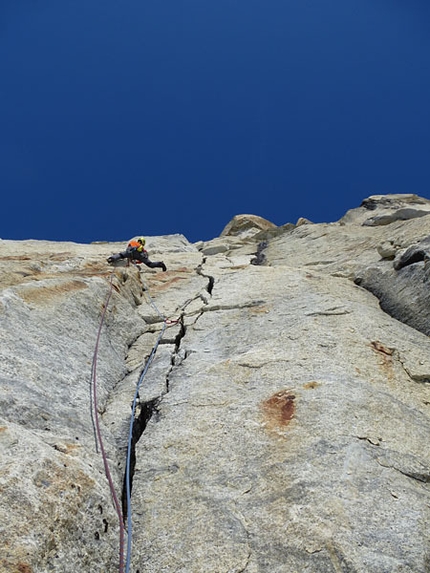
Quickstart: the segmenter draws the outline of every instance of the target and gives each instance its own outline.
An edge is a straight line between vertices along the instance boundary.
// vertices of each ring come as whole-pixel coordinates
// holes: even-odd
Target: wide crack
[[[256,255],[251,259],[250,263],[254,265],[264,265],[266,262],[266,256],[264,252],[263,252],[268,246],[268,242],[266,241],[262,241],[258,244],[257,251],[254,255]]]
[[[181,316],[179,324],[180,324],[180,329],[175,339],[175,344],[174,351],[172,352],[170,368],[166,375],[166,393],[168,393],[170,389],[170,375],[173,369],[181,364],[186,357],[186,355],[182,355],[181,350],[181,343],[186,334],[186,327],[184,323],[183,316]]]
[[[157,411],[157,407],[161,398],[157,397],[147,402],[140,404],[139,413],[135,418],[133,423],[130,452],[129,490],[131,494],[136,463],[136,446],[146,428],[148,423],[152,417]],[[122,492],[122,510],[124,522],[126,521],[128,512],[127,501],[127,475],[125,474],[124,476]]]
[[[211,295],[214,287],[215,282],[215,278],[212,276],[204,273],[203,271],[203,267],[206,262],[206,258],[207,257],[203,258],[202,263],[196,267],[196,272],[201,276],[208,279],[208,283],[206,287],[207,292]]]
[[[174,368],[179,366],[187,356],[181,352],[181,343],[186,334],[187,328],[184,322],[185,308],[191,301],[187,301],[182,307],[182,312],[178,322],[179,326],[179,331],[174,340],[174,348],[171,358],[170,366],[165,378],[165,390],[163,393],[149,401],[138,404],[139,412],[133,423],[130,450],[129,490],[131,495],[136,465],[136,447],[146,429],[148,424],[152,417],[158,413],[158,407],[164,395],[169,392],[170,380],[170,375]],[[127,473],[124,474],[122,493],[122,509],[124,522],[126,522],[128,513],[127,494]],[[202,267],[206,260],[204,258],[202,264],[196,268],[196,272],[200,275],[208,279],[208,283],[206,287],[207,292],[211,297],[215,281],[214,277],[203,273]],[[201,296],[203,304],[208,304]]]

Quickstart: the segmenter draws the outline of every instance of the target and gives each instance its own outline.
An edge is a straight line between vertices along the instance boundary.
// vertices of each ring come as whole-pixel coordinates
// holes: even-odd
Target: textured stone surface
[[[108,255],[123,248],[123,244],[82,245],[67,243],[0,241],[0,461],[0,526],[3,550],[0,556],[0,571],[33,573],[45,571],[116,571],[118,564],[118,520],[113,509],[100,455],[96,451],[90,408],[90,380],[92,359],[102,308],[109,289],[111,270],[104,261]],[[130,349],[151,327],[137,311],[147,307],[138,269],[131,267],[116,269],[113,278],[114,289],[107,313],[99,350],[98,368],[99,410],[103,413],[133,368],[126,361]],[[129,393],[123,396],[123,418],[117,416],[113,426],[107,412],[103,432],[117,490],[121,493],[124,453],[117,445],[122,437],[117,428],[126,429],[133,387],[128,387]],[[162,238],[156,242],[161,250],[164,243],[168,243],[173,253],[197,251],[180,236]]]
[[[239,236],[243,238],[252,236],[261,231],[265,231],[277,228],[273,223],[261,217],[254,215],[236,215],[226,226],[221,233],[221,237],[230,235],[235,236]]]
[[[343,223],[359,223],[365,225],[372,226],[387,225],[399,220],[406,220],[423,216],[430,213],[430,201],[422,197],[412,194],[390,194],[386,195],[374,195],[364,200],[359,208],[352,209],[339,221]]]
[[[430,352],[426,262],[421,260],[395,270],[393,263],[426,245],[430,224],[428,216],[374,226],[362,225],[366,220],[409,208],[426,210],[428,201],[412,195],[372,196],[336,223],[292,225],[223,236],[191,246],[182,235],[147,238],[151,258],[165,261],[168,272],[130,266],[114,269],[113,292],[101,338],[98,375],[102,429],[116,488],[121,495],[131,403],[140,374],[163,325],[163,315],[171,320],[140,390],[137,414],[147,424],[137,444],[132,496],[133,546],[131,572],[148,573],[322,573],[428,573],[430,569],[430,455],[428,445],[430,426]],[[125,245],[0,241],[0,529],[4,548],[0,557],[0,571],[14,573],[118,571],[118,525],[100,455],[96,450],[90,408],[91,363],[98,326],[111,275],[105,259]]]
[[[200,318],[188,328],[181,345],[187,357],[170,375],[169,389],[138,445],[138,464],[134,482],[133,502],[139,514],[135,520],[135,567],[144,566],[144,571],[382,571],[426,572],[428,549],[429,490],[428,419],[429,386],[424,377],[411,376],[415,367],[430,375],[428,338],[384,315],[373,296],[345,280],[279,266],[275,268],[245,268],[217,274],[212,297]],[[414,351],[409,370],[405,362]]]

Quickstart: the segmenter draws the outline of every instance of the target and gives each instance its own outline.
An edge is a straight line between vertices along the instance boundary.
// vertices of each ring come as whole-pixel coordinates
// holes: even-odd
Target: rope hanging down
[[[92,415],[95,428],[96,440],[96,450],[99,446],[102,455],[105,472],[118,517],[119,523],[120,534],[119,547],[119,573],[124,573],[124,540],[125,536],[124,519],[119,500],[116,493],[107,458],[101,434],[97,398],[97,359],[101,332],[107,309],[113,290],[113,280],[114,272],[110,277],[110,287],[104,304],[97,335],[92,365],[91,380]],[[130,473],[133,430],[137,402],[141,385],[144,378],[154,357],[163,335],[168,326],[178,323],[180,320],[169,320],[161,313],[150,296],[147,287],[142,279],[147,296],[151,305],[163,321],[163,326],[138,381],[132,405],[127,449],[126,472],[127,522],[128,535],[127,538],[127,553],[125,569],[125,573],[129,573],[131,560],[132,534],[131,501],[131,486]]]
[[[108,462],[101,434],[98,409],[97,396],[97,361],[99,344],[101,332],[109,302],[112,294],[113,286],[113,272],[110,278],[110,288],[104,304],[97,335],[95,348],[93,357],[91,378],[93,409],[93,417],[95,428],[97,441],[102,455],[105,472],[118,517],[120,530],[119,551],[119,573],[124,573],[124,528],[123,517],[120,504],[115,489]]]
[[[125,573],[129,573],[131,560],[132,542],[132,534],[131,497],[131,478],[130,473],[133,432],[133,426],[135,418],[136,405],[139,395],[139,390],[145,376],[154,357],[166,328],[170,325],[178,323],[178,320],[168,320],[159,310],[150,296],[148,289],[142,278],[141,279],[150,304],[163,321],[163,326],[149,357],[141,374],[137,384],[132,406],[132,412],[130,422],[127,451],[126,474],[125,480],[126,482],[127,518],[127,528],[128,532],[127,545],[127,553]]]
[[[166,322],[163,322],[163,326],[155,344],[147,361],[137,384],[132,406],[132,411],[130,421],[129,434],[127,450],[126,473],[125,482],[126,480],[127,520],[127,531],[128,529],[127,546],[126,573],[129,573],[131,558],[132,536],[131,495],[131,478],[130,474],[133,428],[135,417],[136,406],[139,394],[139,390],[142,382],[154,357],[162,337],[167,327]]]

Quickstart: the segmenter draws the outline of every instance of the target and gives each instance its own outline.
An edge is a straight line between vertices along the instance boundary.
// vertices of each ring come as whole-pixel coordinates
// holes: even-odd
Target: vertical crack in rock
[[[147,402],[140,404],[139,409],[139,413],[135,418],[133,424],[130,457],[130,492],[131,494],[136,462],[136,446],[146,428],[148,423],[154,414],[158,412],[157,408],[161,398],[157,397]],[[128,509],[127,504],[127,498],[126,491],[127,493],[126,475],[124,475],[122,494],[122,509],[124,522],[125,520],[126,522]]]
[[[246,524],[246,522],[242,514],[238,508],[237,500],[234,501],[235,509],[235,515],[241,524],[246,535],[247,545],[247,554],[245,557],[243,565],[237,565],[237,573],[245,573],[250,563],[252,555],[251,542],[251,537],[250,532]]]
[[[213,276],[207,275],[203,275],[205,276],[209,279],[208,280],[207,290],[210,295],[212,295],[212,293],[214,285],[215,280]]]
[[[166,376],[166,393],[170,392],[169,391],[169,385],[170,383],[169,378],[172,371],[174,367],[179,366],[186,358],[186,354],[181,351],[181,343],[186,334],[186,328],[182,315],[179,319],[180,329],[175,339],[175,344],[174,349],[172,353],[171,360],[171,365],[169,370]]]
[[[250,562],[251,557],[251,553],[252,554],[250,549],[248,549],[248,552],[244,566],[240,569],[237,570],[237,573],[245,573],[247,569]]]
[[[153,399],[138,405],[139,412],[135,417],[133,424],[132,432],[130,458],[130,482],[129,487],[131,495],[136,465],[136,447],[152,417],[158,413],[158,407],[164,395],[169,392],[170,380],[170,375],[174,368],[180,365],[187,356],[181,349],[181,343],[186,334],[187,328],[184,322],[185,307],[192,301],[188,300],[182,307],[182,313],[178,321],[179,327],[179,331],[174,340],[174,347],[171,358],[170,367],[166,374],[165,385],[165,391]],[[124,522],[126,522],[128,513],[127,500],[127,491],[126,474],[124,474],[122,493],[122,509]],[[206,259],[204,259],[202,263],[196,270],[198,274],[208,279],[208,283],[206,289],[211,297],[215,281],[214,277],[203,273],[202,266]],[[200,298],[204,304],[208,304],[206,299],[201,295],[195,298]]]
[[[210,296],[212,293],[214,286],[215,282],[215,278],[213,276],[205,274],[203,271],[203,267],[206,262],[206,257],[204,257],[201,264],[197,266],[196,271],[199,275],[208,279],[208,283],[206,289]]]
[[[181,342],[186,333],[186,329],[182,315],[179,320],[180,329],[175,339],[174,351],[172,353],[171,366],[166,376],[165,392],[153,399],[138,405],[139,413],[137,414],[133,423],[130,456],[130,482],[129,487],[131,495],[136,463],[136,447],[153,415],[158,413],[158,407],[162,399],[163,395],[169,392],[169,376],[174,367],[179,365],[186,357],[181,356],[180,351]],[[123,480],[122,497],[122,508],[124,521],[126,521],[128,513],[127,500],[127,492],[126,473]]]
[[[250,263],[254,265],[262,265],[266,263],[266,256],[263,251],[267,248],[268,244],[268,242],[266,241],[262,241],[258,244],[257,248],[257,252],[255,254],[254,258],[251,259]]]

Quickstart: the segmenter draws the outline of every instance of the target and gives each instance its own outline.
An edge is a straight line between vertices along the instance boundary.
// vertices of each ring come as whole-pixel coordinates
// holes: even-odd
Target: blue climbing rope
[[[91,412],[96,440],[96,452],[100,448],[106,474],[119,522],[119,573],[129,573],[131,561],[132,535],[131,492],[131,478],[130,473],[133,432],[137,402],[141,385],[155,355],[164,333],[168,326],[179,322],[179,320],[169,320],[159,310],[150,296],[147,286],[142,280],[149,303],[154,309],[163,322],[162,328],[143,369],[138,381],[132,405],[127,449],[126,476],[127,530],[128,528],[126,562],[124,571],[124,539],[125,535],[124,518],[112,478],[102,437],[99,419],[97,395],[97,363],[100,337],[110,299],[113,291],[113,282],[114,272],[110,277],[109,290],[104,303],[96,339],[91,372]]]
[[[167,327],[167,323],[164,320],[163,326],[149,357],[141,374],[137,384],[132,406],[132,410],[130,422],[127,451],[126,470],[126,478],[125,476],[126,486],[127,514],[127,529],[128,533],[127,542],[127,552],[125,573],[129,573],[131,559],[132,537],[131,491],[131,478],[130,474],[131,456],[133,433],[133,428],[135,417],[136,406],[140,387],[145,376],[154,357],[163,335]]]
[[[136,407],[140,388],[144,378],[155,355],[164,333],[166,329],[169,325],[178,323],[178,320],[169,320],[160,312],[150,295],[147,287],[141,276],[142,283],[144,284],[145,293],[149,300],[149,304],[152,306],[163,322],[162,328],[143,369],[138,381],[132,405],[132,409],[130,422],[127,449],[126,472],[125,478],[126,484],[127,529],[128,534],[127,539],[127,549],[125,573],[129,573],[130,569],[132,548],[132,534],[133,536],[132,525],[131,498],[131,479],[130,472],[133,435],[133,428],[135,417]]]

